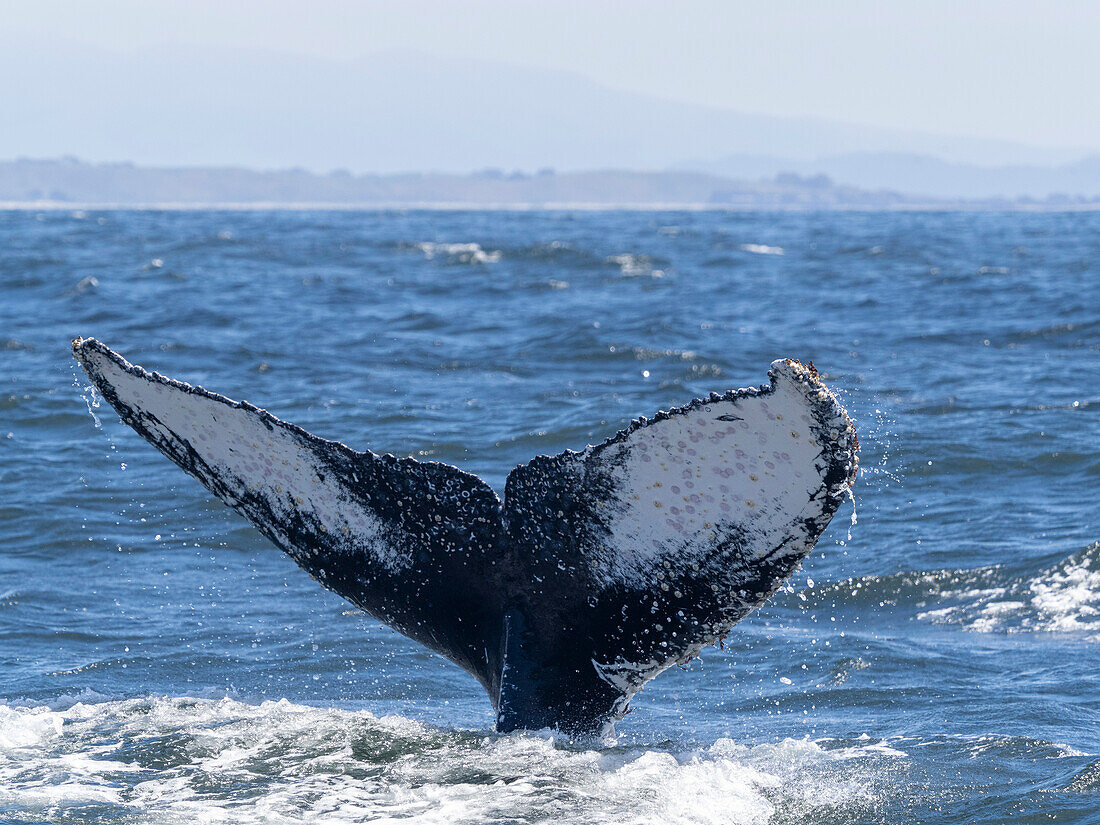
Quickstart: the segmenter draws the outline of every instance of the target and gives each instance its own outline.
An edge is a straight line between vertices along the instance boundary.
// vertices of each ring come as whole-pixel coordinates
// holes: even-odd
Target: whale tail
[[[483,480],[448,465],[353,450],[340,443],[319,438],[258,408],[142,369],[94,339],[77,339],[72,350],[88,376],[123,421],[244,517],[323,585],[375,617],[453,661],[480,680],[495,705],[498,729],[556,727],[574,734],[596,733],[623,713],[631,696],[662,670],[691,658],[765,601],[802,562],[835,513],[856,475],[859,445],[847,414],[811,368],[789,359],[772,363],[769,386],[717,394],[633,423],[600,445],[534,459],[509,474],[503,503]]]

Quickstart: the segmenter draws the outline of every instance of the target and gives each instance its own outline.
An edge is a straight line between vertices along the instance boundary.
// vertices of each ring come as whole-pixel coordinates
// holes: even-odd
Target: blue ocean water
[[[1100,821],[1100,218],[1096,213],[960,213],[0,211],[0,820],[14,822],[539,822],[1011,823]],[[674,668],[646,687],[612,743],[571,742],[547,732],[494,735],[489,701],[473,679],[322,589],[252,529],[123,425],[91,391],[69,354],[69,339],[91,334],[146,367],[261,406],[316,433],[357,447],[454,463],[501,488],[509,468],[533,456],[601,441],[631,419],[712,391],[764,383],[773,358],[812,359],[854,417],[864,452],[855,494],[787,588],[684,671]]]

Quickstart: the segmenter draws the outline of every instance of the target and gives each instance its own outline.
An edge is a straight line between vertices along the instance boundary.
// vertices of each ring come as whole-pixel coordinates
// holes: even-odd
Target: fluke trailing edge
[[[480,478],[444,464],[357,451],[313,435],[258,408],[135,367],[95,339],[77,339],[72,349],[83,368],[123,421],[247,519],[319,582],[375,617],[458,664],[482,682],[497,712],[497,729],[557,727],[572,734],[596,733],[622,715],[632,694],[669,666],[689,660],[761,604],[791,575],[815,544],[848,491],[857,471],[858,441],[847,414],[813,369],[790,359],[772,362],[769,386],[717,394],[633,423],[600,445],[535,459],[510,471],[503,501]]]

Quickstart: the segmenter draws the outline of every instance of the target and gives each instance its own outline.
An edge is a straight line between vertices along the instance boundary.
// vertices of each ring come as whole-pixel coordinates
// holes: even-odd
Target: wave
[[[434,260],[449,264],[494,264],[506,259],[513,263],[551,264],[579,271],[616,268],[621,276],[661,278],[668,274],[668,261],[650,254],[627,252],[606,256],[584,247],[559,241],[552,241],[520,246],[495,249],[487,249],[477,242],[457,243],[427,242],[401,243],[395,248],[422,253],[427,260]],[[778,247],[747,245],[748,251],[770,254],[782,254]]]
[[[538,264],[551,264],[563,271],[571,270],[580,272],[605,268],[608,262],[602,255],[583,246],[557,240],[505,248],[508,260]]]
[[[945,625],[955,625],[974,632],[1039,632],[1080,634],[1088,641],[1100,641],[1100,542],[1096,542],[1038,571],[1019,570],[997,565],[971,569],[903,573],[880,577],[871,576],[820,586],[804,592],[807,605],[814,606],[842,601],[854,604],[913,605],[918,619]]]
[[[608,257],[606,262],[619,266],[621,274],[625,277],[647,276],[655,278],[661,278],[666,274],[664,269],[658,267],[658,260],[649,255],[630,253],[624,253]]]
[[[1033,576],[1012,577],[1002,582],[991,581],[989,574],[973,576],[968,582],[965,578],[940,593],[941,598],[959,602],[918,613],[918,618],[946,624],[958,624],[975,631],[1030,631],[1082,633],[1091,641],[1100,641],[1100,541]]]
[[[84,810],[100,819],[124,818],[162,822],[350,822],[398,819],[419,822],[553,821],[557,822],[724,823],[818,820],[822,814],[855,816],[880,807],[896,765],[906,763],[905,753],[866,737],[846,742],[795,740],[746,747],[725,738],[699,748],[574,745],[545,732],[502,735],[472,731],[441,730],[400,716],[377,717],[367,712],[312,708],[284,700],[250,704],[230,699],[146,698],[27,708],[0,705],[0,808],[31,818],[48,818],[60,812],[77,819]]]
[[[415,248],[420,250],[428,260],[439,258],[452,263],[477,264],[484,264],[500,262],[504,254],[499,250],[486,251],[477,242],[463,243],[449,243],[421,242],[415,244]]]
[[[1095,343],[1095,334],[1100,328],[1100,321],[1088,321],[1084,322],[1065,322],[1042,326],[1000,331],[990,334],[982,342],[995,348],[1009,347],[1038,341],[1056,342],[1062,347],[1070,349],[1092,348]],[[935,332],[929,332],[906,336],[904,340],[909,343],[973,344],[976,335],[971,327],[961,326],[957,328]]]
[[[740,250],[754,254],[771,255],[784,255],[784,251],[782,247],[751,243],[739,245]]]

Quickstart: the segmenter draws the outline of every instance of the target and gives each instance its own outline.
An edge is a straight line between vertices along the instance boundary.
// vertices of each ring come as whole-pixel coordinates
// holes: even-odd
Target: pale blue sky
[[[1008,139],[1048,146],[1077,146],[1100,150],[1100,105],[1096,102],[1100,69],[1100,2],[1071,0],[974,2],[867,2],[863,0],[824,2],[548,2],[427,2],[420,0],[385,2],[254,0],[30,0],[2,3],[5,35],[78,41],[118,51],[164,43],[260,48],[341,59],[389,49],[413,49],[440,55],[485,58],[538,67],[573,70],[614,88],[646,92],[669,98],[758,113],[820,116],[885,127]]]

